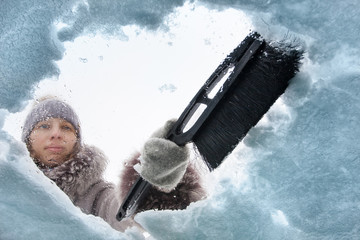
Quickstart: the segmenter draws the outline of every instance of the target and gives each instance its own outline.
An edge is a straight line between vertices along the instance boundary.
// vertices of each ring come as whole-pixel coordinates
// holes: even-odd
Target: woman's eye
[[[42,124],[38,126],[38,128],[43,129],[49,129],[50,127],[50,125],[48,124]]]
[[[69,126],[66,126],[66,125],[62,127],[64,130],[69,131],[73,129]]]

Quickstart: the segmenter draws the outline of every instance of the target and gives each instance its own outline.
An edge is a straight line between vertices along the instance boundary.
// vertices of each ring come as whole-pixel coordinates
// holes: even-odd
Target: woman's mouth
[[[48,151],[53,152],[55,153],[60,152],[63,150],[63,147],[59,146],[50,146],[46,148]]]

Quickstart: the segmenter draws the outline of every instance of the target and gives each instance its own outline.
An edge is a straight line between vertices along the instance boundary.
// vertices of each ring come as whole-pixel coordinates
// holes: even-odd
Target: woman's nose
[[[56,138],[60,138],[62,137],[61,133],[60,128],[55,127],[51,129],[51,137],[52,139]]]

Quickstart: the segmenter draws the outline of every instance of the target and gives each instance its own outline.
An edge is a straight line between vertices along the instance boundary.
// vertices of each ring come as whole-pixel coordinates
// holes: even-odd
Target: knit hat
[[[38,122],[44,121],[50,118],[60,118],[65,120],[72,124],[76,131],[79,142],[81,142],[80,123],[78,117],[70,105],[62,101],[57,99],[51,98],[52,99],[47,99],[39,102],[31,111],[27,116],[23,127],[22,136],[22,141],[26,143],[31,132]]]

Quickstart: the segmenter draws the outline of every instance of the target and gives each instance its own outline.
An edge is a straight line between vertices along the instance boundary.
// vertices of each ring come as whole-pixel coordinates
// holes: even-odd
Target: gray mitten
[[[164,138],[175,122],[174,120],[170,120],[161,128],[154,133],[145,143],[141,155],[141,167],[137,170],[144,179],[161,190],[167,192],[169,192],[174,189],[181,180],[186,170],[189,158],[189,149],[185,146],[181,147],[169,140]]]

